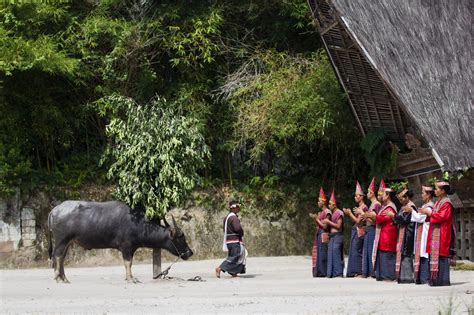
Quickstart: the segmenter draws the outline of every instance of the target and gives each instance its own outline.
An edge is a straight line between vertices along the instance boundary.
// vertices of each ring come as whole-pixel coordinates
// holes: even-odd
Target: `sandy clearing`
[[[178,280],[151,280],[151,264],[133,266],[134,275],[142,282],[136,285],[124,282],[124,270],[122,266],[82,268],[66,268],[66,274],[72,284],[58,284],[54,282],[52,269],[0,270],[1,313],[127,313],[229,313],[320,313],[327,314],[356,313],[430,314],[449,309],[455,314],[466,313],[474,306],[474,290],[474,271],[452,271],[451,276],[452,287],[434,288],[414,285],[378,282],[372,279],[328,279],[311,277],[311,260],[309,256],[290,256],[286,257],[257,257],[248,259],[248,274],[234,280],[225,275],[220,279],[214,278],[213,269],[221,260],[177,262],[171,270],[170,276],[188,279],[199,274],[205,282],[194,282]]]

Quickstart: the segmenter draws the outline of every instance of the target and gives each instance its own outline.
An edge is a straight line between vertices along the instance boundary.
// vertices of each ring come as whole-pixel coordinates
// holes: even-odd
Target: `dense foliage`
[[[365,153],[365,157],[370,167],[371,173],[374,176],[380,178],[385,175],[393,173],[397,165],[398,150],[394,146],[389,144],[387,140],[385,130],[378,128],[380,129],[375,129],[367,133],[367,134],[361,142],[361,147]]]
[[[0,9],[0,192],[11,193],[16,186],[33,187],[44,182],[55,185],[80,185],[88,181],[107,181],[105,174],[109,168],[114,175],[123,152],[117,150],[115,157],[101,167],[99,161],[111,137],[116,141],[118,129],[114,131],[114,120],[124,116],[101,115],[100,110],[107,101],[111,111],[125,102],[110,102],[112,96],[125,100],[129,110],[136,110],[135,129],[125,125],[120,127],[129,142],[137,140],[145,132],[157,137],[168,130],[150,118],[173,115],[186,126],[194,125],[189,135],[206,141],[192,172],[199,172],[205,183],[244,184],[256,190],[305,179],[328,185],[345,184],[366,173],[358,132],[355,128],[351,113],[315,32],[307,4],[305,0],[233,1],[108,1],[89,1],[18,3],[2,3]],[[154,110],[163,106],[158,100],[168,99],[170,113],[154,114]],[[150,155],[145,151],[125,154],[144,163]],[[131,185],[118,194],[126,200],[136,186]],[[151,214],[161,213],[162,205],[147,200],[147,204],[155,204]],[[203,165],[200,158],[208,155],[204,148],[209,148],[211,158]],[[180,201],[169,195],[169,205]],[[183,181],[185,189],[190,189],[191,182]],[[158,147],[151,156],[163,154]],[[142,148],[147,150],[153,147],[150,142]],[[120,177],[112,176],[123,187]],[[156,182],[154,187],[170,183]],[[137,178],[146,175],[136,172]],[[165,144],[170,138],[161,138]]]
[[[117,184],[116,196],[134,208],[143,208],[148,218],[161,218],[174,206],[181,205],[198,180],[196,175],[198,170],[203,167],[209,156],[209,151],[199,130],[196,118],[183,117],[177,104],[171,104],[160,98],[153,99],[151,103],[143,105],[137,104],[131,99],[118,96],[112,96],[100,101],[100,109],[102,113],[110,116],[110,123],[105,130],[112,140],[105,155],[113,161],[108,172],[108,177],[115,180]]]

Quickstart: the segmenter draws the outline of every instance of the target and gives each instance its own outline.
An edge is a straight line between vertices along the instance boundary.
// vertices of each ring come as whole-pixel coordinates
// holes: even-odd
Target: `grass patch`
[[[474,263],[470,262],[457,262],[455,266],[452,267],[453,270],[459,270],[470,271],[474,271]]]

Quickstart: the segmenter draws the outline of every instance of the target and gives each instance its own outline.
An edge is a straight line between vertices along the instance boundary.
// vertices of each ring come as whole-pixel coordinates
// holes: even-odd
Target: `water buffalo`
[[[143,247],[158,249],[163,248],[186,261],[193,253],[186,242],[184,234],[177,225],[174,218],[171,226],[165,221],[165,226],[160,225],[158,221],[150,221],[146,220],[142,211],[133,210],[124,203],[115,201],[107,202],[66,201],[52,209],[48,217],[49,239],[49,256],[52,260],[55,271],[54,279],[58,282],[69,282],[65,276],[64,269],[64,259],[70,244],[75,243],[86,249],[101,248],[114,248],[121,251],[126,271],[126,280],[136,282],[136,280],[132,275],[131,270],[133,255],[138,248]]]

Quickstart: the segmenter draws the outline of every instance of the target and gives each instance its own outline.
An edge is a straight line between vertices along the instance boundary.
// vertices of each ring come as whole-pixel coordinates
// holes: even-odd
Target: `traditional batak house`
[[[416,195],[419,196],[421,186],[434,176],[440,177],[442,171],[464,171],[464,176],[460,181],[451,181],[456,192],[451,198],[456,209],[457,249],[459,258],[474,260],[474,108],[472,100],[471,27],[472,20],[469,0],[415,0],[407,1],[385,0],[308,0],[320,35],[340,83],[347,94],[358,127],[363,135],[374,129],[383,128],[390,142],[401,148],[398,157],[397,176],[408,180]]]

